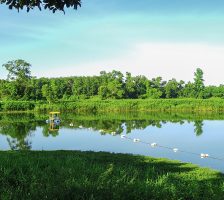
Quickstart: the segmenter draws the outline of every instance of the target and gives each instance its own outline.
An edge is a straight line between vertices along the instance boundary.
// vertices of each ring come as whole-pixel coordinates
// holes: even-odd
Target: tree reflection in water
[[[3,125],[0,126],[0,133],[7,136],[7,140],[9,145],[12,150],[27,150],[31,149],[31,141],[29,141],[29,136],[31,136],[31,133],[36,130],[36,123],[20,123],[16,122],[16,123],[7,124]]]
[[[50,131],[49,128],[49,124],[46,124],[42,126],[42,132],[43,136],[47,137],[51,136],[55,137],[59,135],[59,130]]]
[[[204,125],[202,120],[198,121],[195,121],[194,124],[194,131],[197,137],[198,136],[199,136],[203,134],[203,125]]]
[[[128,134],[133,130],[144,129],[150,126],[158,128],[162,128],[163,125],[167,123],[177,123],[181,125],[188,122],[192,122],[194,127],[194,131],[197,136],[202,135],[203,131],[203,120],[195,118],[195,120],[191,119],[188,121],[184,120],[183,117],[174,116],[170,118],[166,116],[161,118],[166,120],[159,120],[160,116],[146,116],[147,120],[143,117],[139,117],[136,115],[131,116],[127,115],[110,116],[88,115],[71,115],[62,117],[63,121],[61,128],[77,129],[76,130],[83,128],[91,130],[99,131],[102,135],[109,134],[113,135],[117,135],[121,134],[125,132]],[[6,135],[9,146],[12,150],[30,150],[32,146],[31,140],[32,134],[36,129],[38,127],[42,128],[42,132],[43,136],[47,137],[51,136],[55,137],[59,135],[60,130],[50,131],[49,126],[45,121],[48,117],[47,115],[39,115],[35,116],[34,114],[21,114],[17,115],[0,115],[0,134]]]

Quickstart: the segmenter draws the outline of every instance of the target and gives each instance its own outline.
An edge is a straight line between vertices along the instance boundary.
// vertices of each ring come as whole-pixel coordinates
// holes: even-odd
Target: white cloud
[[[224,46],[214,46],[199,44],[171,44],[149,43],[140,44],[135,47],[130,55],[128,55],[119,62],[124,63],[127,68],[131,71],[136,74],[144,74],[150,77],[161,76],[165,79],[170,79],[174,77],[178,79],[189,80],[193,80],[193,73],[197,67],[201,67],[204,72],[204,78],[207,84],[218,84],[223,83],[223,73],[222,75],[224,64]]]
[[[181,79],[185,81],[192,81],[194,72],[199,66],[204,72],[205,83],[216,85],[224,83],[223,79],[224,55],[224,46],[215,46],[203,44],[167,43],[142,43],[134,46],[125,53],[119,57],[112,57],[106,60],[103,59],[92,62],[75,63],[75,61],[70,60],[66,68],[55,68],[50,72],[51,76],[91,75],[99,74],[99,72],[103,70],[110,71],[114,69],[124,72],[128,71],[135,75],[144,75],[150,78],[162,76],[164,80],[168,80],[172,78]],[[44,74],[43,70],[39,76],[50,76],[47,70]]]

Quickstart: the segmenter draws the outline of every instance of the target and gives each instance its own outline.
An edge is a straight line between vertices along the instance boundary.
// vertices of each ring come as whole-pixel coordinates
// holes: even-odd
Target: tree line
[[[77,76],[54,78],[38,78],[31,76],[31,65],[23,60],[14,60],[1,65],[7,70],[8,74],[6,79],[0,79],[0,100],[4,101],[11,100],[30,100],[39,101],[41,100],[51,102],[61,100],[68,100],[72,101],[80,99],[99,98],[103,100],[106,99],[161,99],[184,98],[196,98],[205,99],[215,97],[224,98],[224,85],[214,86],[204,86],[203,71],[199,68],[197,68],[194,74],[194,78],[193,82],[185,82],[182,80],[178,81],[174,78],[165,82],[161,77],[149,79],[144,75],[133,76],[128,71],[124,74],[119,71],[114,70],[111,72],[101,71],[99,76]]]

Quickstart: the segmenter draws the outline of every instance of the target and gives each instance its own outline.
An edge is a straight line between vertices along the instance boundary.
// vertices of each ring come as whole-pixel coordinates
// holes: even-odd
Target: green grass
[[[164,159],[155,159],[150,157],[119,154],[68,151],[36,152],[14,152],[11,151],[7,152],[0,152],[0,199],[95,199],[99,200],[114,199],[180,199],[221,200],[224,196],[224,175],[218,172],[204,168],[200,168],[191,164],[186,164],[175,161],[171,161]]]
[[[109,100],[105,100],[85,99],[87,100],[69,101],[61,101],[50,104],[46,102],[22,101],[6,101],[0,102],[0,112],[15,111],[28,111],[47,112],[53,110],[65,111],[86,112],[101,112],[122,111],[120,112],[129,111],[163,111],[169,112],[173,111],[184,112],[224,112],[224,99],[135,99]]]
[[[36,104],[34,110],[38,111],[61,110],[59,111],[69,110],[79,112],[109,112],[114,111],[118,112],[133,111],[160,111],[165,112],[163,111],[169,112],[173,111],[186,112],[224,112],[224,99],[155,99],[140,99],[132,100],[128,99],[116,100],[89,100],[81,100],[73,102],[61,102],[50,104]]]

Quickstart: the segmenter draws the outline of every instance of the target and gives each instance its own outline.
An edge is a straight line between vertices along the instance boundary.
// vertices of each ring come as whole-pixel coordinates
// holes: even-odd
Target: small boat
[[[50,124],[50,126],[49,130],[52,131],[57,131],[59,130],[59,126],[61,122],[61,121],[59,117],[60,112],[50,112],[49,114],[49,118],[50,119],[46,120],[46,123]]]
[[[157,143],[152,143],[150,144],[152,148],[153,148],[157,147]]]
[[[60,123],[61,120],[60,120],[59,116],[60,112],[51,112],[49,113],[50,117],[49,115],[49,121],[52,122],[52,121],[56,123]]]

